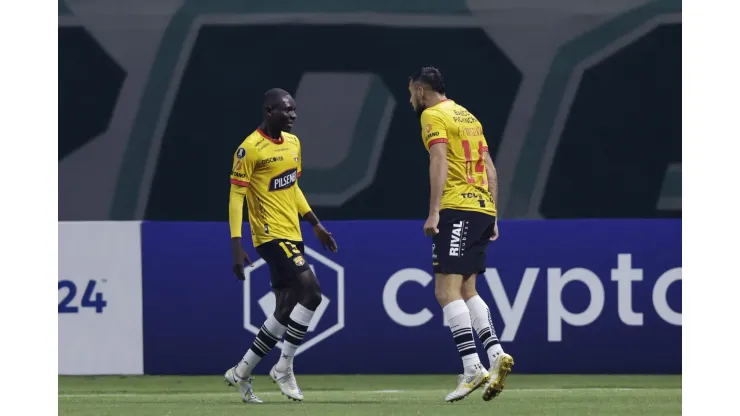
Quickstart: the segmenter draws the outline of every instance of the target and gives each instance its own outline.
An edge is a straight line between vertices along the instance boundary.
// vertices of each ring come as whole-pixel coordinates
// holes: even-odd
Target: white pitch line
[[[235,392],[210,392],[206,393],[188,392],[175,392],[171,393],[91,393],[69,394],[58,394],[58,398],[81,398],[104,397],[136,397],[159,396],[195,396],[199,397],[208,396],[228,396],[236,394]],[[681,390],[681,387],[661,388],[604,388],[576,387],[574,388],[542,388],[520,389],[506,389],[505,393],[528,393],[551,392],[581,392],[590,391],[594,392],[605,391],[628,391],[651,390],[663,390],[668,391]],[[317,391],[314,393],[327,393],[331,392],[342,393],[371,394],[376,393],[383,394],[406,393],[439,392],[447,390],[438,390],[433,390],[329,390]],[[279,392],[258,392],[260,396],[268,396],[282,394]]]

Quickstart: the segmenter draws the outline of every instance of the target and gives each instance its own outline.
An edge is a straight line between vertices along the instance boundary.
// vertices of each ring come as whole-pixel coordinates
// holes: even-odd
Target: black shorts
[[[440,218],[438,226],[439,233],[433,237],[433,271],[438,274],[460,274],[464,276],[485,273],[486,251],[494,230],[496,217],[479,212],[448,209],[442,209],[440,213]]]
[[[277,239],[262,244],[256,247],[256,251],[269,267],[271,276],[271,284],[273,288],[279,290],[289,287],[299,274],[310,269],[305,259],[304,244],[301,242],[282,239]]]

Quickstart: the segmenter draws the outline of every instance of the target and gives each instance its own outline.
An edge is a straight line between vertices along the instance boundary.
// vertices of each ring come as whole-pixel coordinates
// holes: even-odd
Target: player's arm
[[[243,206],[249,184],[249,180],[255,165],[256,157],[254,149],[247,149],[240,147],[235,154],[230,180],[229,211],[229,221],[231,238],[232,252],[234,264],[233,270],[235,275],[241,280],[245,278],[243,270],[245,260],[251,267],[252,263],[243,248],[242,241]]]
[[[488,183],[488,189],[491,194],[493,201],[495,206],[498,207],[498,183],[497,172],[490,155],[487,151],[484,154],[484,161],[486,170],[486,174]]]
[[[441,200],[447,177],[448,166],[447,155],[447,143],[439,143],[434,145],[430,149],[430,180],[431,188],[429,212],[429,216],[435,215],[439,215]]]
[[[498,221],[499,217],[498,202],[498,181],[496,168],[488,151],[484,151],[484,160],[488,185],[488,189],[492,197],[494,205],[497,209],[497,216],[493,234],[490,240],[495,241],[499,236]]]
[[[445,122],[437,115],[429,111],[425,111],[421,116],[422,132],[422,136],[425,146],[429,152],[430,156],[430,198],[429,215],[424,227],[425,235],[434,235],[438,233],[437,227],[439,220],[440,205],[447,177],[448,164],[447,157],[447,146],[448,142]]]

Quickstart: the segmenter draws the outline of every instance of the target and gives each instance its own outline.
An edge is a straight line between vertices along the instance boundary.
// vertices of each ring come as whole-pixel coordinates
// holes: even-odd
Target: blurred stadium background
[[[305,404],[285,403],[263,376],[254,385],[268,402],[260,414],[448,414],[443,392],[452,389],[460,362],[433,295],[429,242],[420,231],[428,206],[428,157],[421,142],[419,122],[408,103],[407,77],[422,65],[435,65],[445,74],[449,95],[480,118],[499,173],[501,239],[490,247],[488,271],[478,279],[479,293],[492,307],[493,320],[504,347],[517,361],[505,394],[488,404],[475,395],[453,406],[514,414],[678,414],[681,404],[681,2],[677,0],[518,0],[335,1],[153,0],[59,0],[59,401],[61,414],[225,414],[240,411],[237,395],[220,387],[218,376],[242,356],[273,304],[265,267],[252,269],[244,285],[232,278],[228,234],[228,175],[234,148],[259,124],[263,91],[281,86],[296,96],[299,117],[294,132],[302,139],[304,173],[299,183],[316,213],[337,238],[340,253],[323,253],[309,228],[303,228],[309,257],[326,296],[296,360],[298,379],[307,395]],[[257,370],[264,375],[278,355],[274,350]]]

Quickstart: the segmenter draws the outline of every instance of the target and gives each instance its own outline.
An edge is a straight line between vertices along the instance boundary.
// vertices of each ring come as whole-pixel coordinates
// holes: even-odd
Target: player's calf
[[[490,373],[481,365],[474,341],[473,336],[469,312],[465,303],[461,298],[445,306],[443,310],[444,315],[452,332],[453,338],[456,344],[462,360],[464,369],[463,373],[458,378],[457,388],[444,397],[446,401],[453,402],[462,399],[481,386],[486,384],[490,379]]]
[[[286,327],[277,320],[273,314],[264,323],[252,345],[234,371],[237,376],[242,379],[248,379],[256,366],[267,353],[272,350],[276,344],[286,332]]]
[[[487,353],[489,360],[489,364],[492,368],[494,362],[498,356],[504,352],[495,331],[490,313],[490,309],[483,300],[477,293],[471,297],[464,296],[471,293],[464,293],[463,296],[466,300],[466,304],[469,310],[473,327]]]
[[[292,399],[300,401],[303,400],[303,394],[297,383],[294,372],[294,358],[297,350],[306,334],[309,325],[315,311],[299,303],[293,310],[290,315],[285,338],[279,361],[270,371],[270,375],[274,382],[278,384],[283,394]]]
[[[299,300],[300,304],[307,308],[308,310],[315,311],[322,301],[322,294],[320,286],[316,277],[313,272],[309,269],[299,275],[297,285],[295,289],[298,293]]]
[[[483,398],[486,401],[493,399],[503,391],[506,379],[512,370],[514,363],[513,357],[505,353],[496,334],[492,321],[489,308],[479,295],[468,285],[464,284],[462,292],[469,310],[473,326],[483,346],[486,350],[489,359],[491,379],[485,384]],[[471,276],[467,283],[474,282],[475,276]]]
[[[458,299],[446,305],[443,309],[443,313],[452,333],[456,345],[462,360],[465,374],[470,375],[474,374],[480,363],[473,337],[472,328],[469,311],[464,301]]]
[[[299,300],[299,294],[292,288],[282,288],[274,290],[276,298],[276,302],[274,315],[280,324],[287,328],[290,319],[290,315],[297,304]]]

